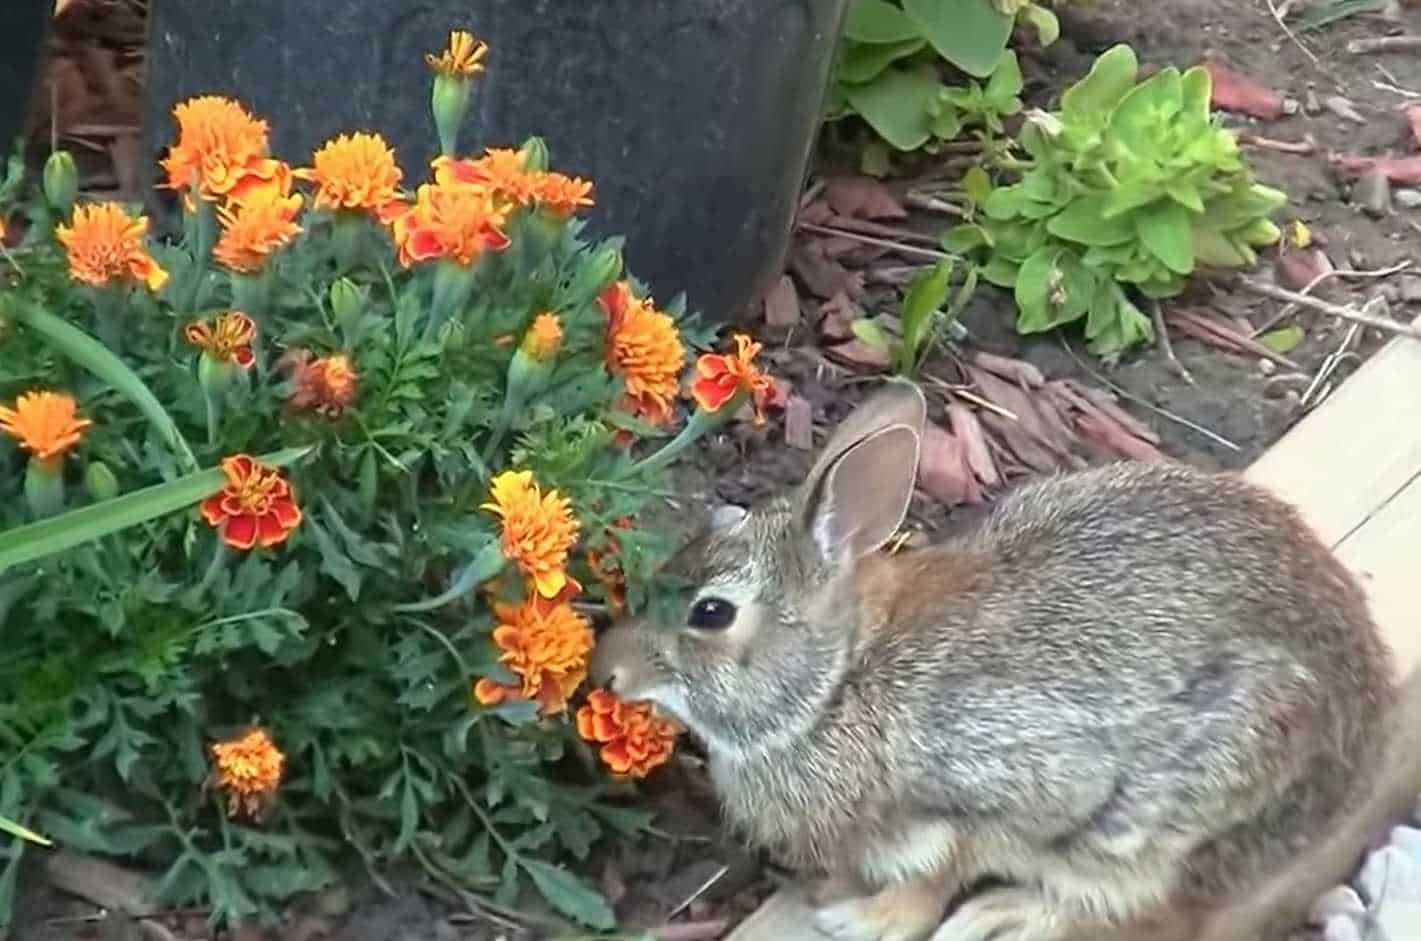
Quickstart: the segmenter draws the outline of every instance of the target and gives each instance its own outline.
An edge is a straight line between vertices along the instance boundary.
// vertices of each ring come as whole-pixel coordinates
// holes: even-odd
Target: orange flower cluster
[[[40,462],[55,463],[78,444],[83,434],[94,423],[89,419],[77,417],[76,401],[66,394],[47,391],[26,392],[19,396],[14,408],[0,407],[0,428],[15,439]]]
[[[74,279],[96,286],[104,286],[116,281],[134,281],[142,283],[151,291],[161,290],[169,275],[155,262],[144,244],[150,221],[144,216],[132,217],[118,203],[104,202],[75,207],[70,225],[57,225],[55,232],[58,241],[65,247],[70,274]]]
[[[525,336],[523,344],[530,356],[539,361],[546,361],[555,356],[561,346],[564,334],[560,319],[554,313],[547,312],[537,315]]]
[[[426,63],[437,73],[454,77],[471,78],[483,70],[483,61],[488,51],[487,45],[466,31],[458,30],[451,32],[447,48],[437,56],[432,54],[426,54]]]
[[[603,292],[600,301],[608,317],[607,338],[607,360],[609,369],[624,379],[626,390],[624,405],[629,411],[655,425],[664,424],[670,419],[686,355],[674,321],[669,315],[655,310],[649,299],[635,298],[628,282],[620,281]]]
[[[588,565],[602,584],[606,592],[608,605],[614,613],[619,613],[625,608],[625,577],[618,558],[621,552],[621,545],[614,533],[608,532],[603,550],[588,548],[586,555]],[[633,521],[628,517],[621,517],[613,522],[612,528],[624,530],[631,528]]]
[[[607,690],[597,689],[589,693],[586,704],[577,711],[576,722],[579,735],[587,740],[601,745],[600,758],[614,774],[641,779],[670,758],[680,731],[676,724],[656,714],[649,703],[631,703],[623,701]]]
[[[433,165],[437,182],[448,184],[456,182],[488,188],[507,204],[508,209],[536,204],[555,215],[567,216],[581,208],[593,206],[593,183],[552,171],[528,171],[521,152],[510,149],[490,148],[478,159],[458,159],[442,156],[435,159]]]
[[[211,360],[221,363],[231,362],[244,369],[254,365],[255,358],[251,345],[256,335],[256,325],[249,315],[234,311],[217,316],[212,326],[200,321],[190,324],[185,330],[184,335],[188,342],[206,353]]]
[[[527,578],[532,580],[537,594],[545,598],[557,598],[573,582],[567,575],[565,569],[569,551],[576,542],[580,525],[571,510],[570,500],[552,489],[544,495],[528,471],[508,470],[495,477],[491,485],[491,501],[480,506],[500,517],[502,521],[501,547],[505,557],[517,564]]]
[[[328,418],[336,418],[354,402],[358,391],[359,375],[347,355],[339,354],[313,359],[309,351],[297,349],[282,357],[281,365],[290,371],[294,389],[287,403],[295,410],[309,410]]]
[[[483,705],[495,705],[511,698],[536,701],[544,714],[559,714],[565,711],[568,699],[585,678],[589,657],[594,645],[594,633],[589,623],[564,600],[546,600],[535,593],[519,605],[495,605],[496,625],[492,639],[500,651],[499,661],[520,679],[516,685],[502,685],[483,677],[474,685],[474,696]]]
[[[245,815],[256,820],[264,815],[274,798],[284,771],[285,757],[265,730],[253,729],[240,737],[212,744],[210,750],[215,767],[213,775],[216,785],[228,795],[228,816]]]
[[[503,251],[510,242],[503,229],[507,213],[500,207],[487,188],[453,181],[437,182],[431,184],[422,184],[416,194],[416,201],[393,218],[392,232],[402,267],[409,268],[422,261],[438,258],[448,259],[461,265],[470,265],[486,251]]]
[[[774,382],[753,363],[762,345],[743,334],[735,334],[736,351],[731,354],[705,354],[698,359],[696,367],[697,379],[691,384],[691,395],[700,408],[708,412],[717,412],[742,392],[750,395],[753,405],[755,425],[759,425],[765,422],[764,408],[774,392]]]
[[[303,196],[291,192],[293,174],[284,164],[267,185],[251,188],[242,197],[230,200],[218,209],[218,217],[222,225],[222,233],[213,253],[218,262],[235,271],[248,273],[259,271],[273,252],[289,243],[302,229],[295,220],[303,202]]]
[[[172,113],[178,126],[178,139],[161,163],[168,175],[167,186],[176,189],[192,188],[200,198],[216,202],[243,199],[250,189],[268,184],[281,173],[284,165],[268,156],[268,127],[265,121],[253,117],[239,103],[220,96],[207,95],[193,98],[177,105]]]
[[[258,545],[265,548],[277,545],[286,540],[302,519],[302,512],[296,502],[289,482],[275,469],[264,465],[247,455],[241,454],[223,459],[221,466],[226,480],[224,489],[201,503],[200,511],[207,523],[219,530],[223,541],[234,548],[248,550]]]
[[[342,134],[324,144],[313,156],[313,167],[294,170],[296,178],[313,182],[318,186],[312,202],[315,208],[369,213],[385,223],[404,209],[399,190],[402,173],[396,162],[394,152],[381,135],[373,133]]]

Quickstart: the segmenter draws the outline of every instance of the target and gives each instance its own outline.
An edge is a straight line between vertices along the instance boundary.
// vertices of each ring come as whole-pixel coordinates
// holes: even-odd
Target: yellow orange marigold
[[[256,325],[252,318],[241,312],[233,311],[218,316],[211,325],[203,321],[192,322],[183,333],[189,343],[206,353],[211,360],[221,363],[231,362],[244,369],[250,368],[256,361],[251,345],[256,336]]]
[[[84,432],[94,424],[90,419],[77,417],[76,402],[70,395],[48,391],[34,391],[20,394],[13,409],[0,406],[0,428],[15,439],[39,461],[55,462],[79,443]]]
[[[471,264],[486,251],[502,251],[510,242],[502,227],[506,221],[506,213],[485,187],[453,183],[422,184],[417,192],[415,203],[393,219],[392,232],[402,266],[408,268],[422,261],[443,257],[462,265]]]
[[[534,197],[541,207],[555,215],[564,216],[572,214],[579,209],[595,205],[592,198],[593,184],[589,181],[567,176],[556,172],[549,172],[538,175],[534,182]]]
[[[256,728],[238,737],[212,744],[210,750],[214,765],[213,772],[214,783],[227,794],[229,816],[244,815],[258,820],[265,814],[274,798],[284,771],[285,757],[265,730]]]
[[[629,282],[621,281],[604,291],[600,301],[608,316],[607,358],[609,369],[624,379],[627,399],[625,403],[633,413],[653,424],[663,424],[670,419],[685,359],[685,351],[674,321],[669,315],[655,310],[649,300],[634,297]]]
[[[487,54],[488,46],[466,30],[451,31],[447,48],[437,55],[426,53],[426,63],[438,73],[459,77],[472,77],[483,70],[483,60]]]
[[[313,156],[313,166],[293,171],[297,178],[314,182],[318,185],[312,201],[315,208],[367,212],[386,222],[404,206],[400,201],[399,186],[402,176],[393,151],[380,134],[362,133],[342,134],[324,144]]]
[[[546,361],[555,356],[561,346],[564,334],[561,322],[558,316],[548,311],[535,316],[522,343],[530,356],[539,361]]]
[[[276,162],[268,157],[268,127],[266,122],[251,115],[237,102],[221,96],[206,95],[192,98],[177,105],[172,113],[178,126],[178,139],[161,163],[167,174],[167,187],[174,188],[193,186],[202,198],[216,201],[241,196],[245,188],[270,180],[279,170]]]
[[[676,724],[656,714],[651,704],[627,702],[606,690],[596,688],[589,693],[587,703],[578,710],[576,722],[579,735],[590,742],[601,744],[600,758],[614,774],[641,779],[671,758],[680,729]]]
[[[753,363],[762,346],[746,335],[735,334],[736,352],[729,354],[705,354],[698,359],[696,367],[697,377],[691,386],[691,393],[698,406],[708,412],[717,412],[742,392],[750,395],[753,406],[755,425],[765,422],[764,409],[774,390],[774,382]]]
[[[479,186],[516,205],[528,205],[534,198],[539,175],[527,171],[523,155],[517,150],[491,147],[478,159],[436,157],[432,163],[436,183],[442,185],[465,184]]]
[[[349,357],[344,354],[334,354],[313,360],[309,351],[296,349],[282,357],[281,366],[290,369],[293,387],[288,403],[295,410],[310,410],[329,418],[337,417],[354,402],[358,391],[359,375]]]
[[[75,207],[70,224],[59,224],[55,231],[57,239],[65,247],[70,274],[74,279],[96,286],[104,286],[116,281],[138,281],[153,291],[160,291],[169,276],[148,253],[145,242],[150,220],[143,216],[131,217],[119,203],[103,202]]]
[[[257,546],[268,548],[284,542],[300,523],[303,515],[289,482],[278,470],[263,464],[246,454],[238,454],[222,459],[221,466],[226,482],[223,489],[200,504],[200,512],[205,521],[218,530],[223,541],[233,548],[248,550]]]
[[[553,489],[543,494],[529,471],[508,470],[495,477],[491,485],[491,501],[480,506],[500,517],[502,521],[501,547],[505,557],[514,562],[534,584],[538,594],[545,598],[557,597],[569,582],[565,570],[568,554],[578,536],[580,525],[572,512],[570,500]]]
[[[536,701],[544,714],[559,714],[565,711],[568,699],[585,678],[589,657],[594,645],[594,633],[588,621],[564,601],[548,601],[535,593],[520,605],[495,605],[496,626],[493,633],[493,642],[500,649],[499,662],[517,677],[519,682],[512,685],[503,685],[486,678],[478,680],[473,690],[475,698],[484,705],[495,705],[510,698]]]
[[[276,178],[278,184],[249,190],[241,199],[231,201],[217,210],[222,232],[212,255],[218,262],[234,271],[251,273],[260,270],[275,251],[288,244],[302,229],[295,220],[304,200],[301,195],[290,192],[290,169]]]

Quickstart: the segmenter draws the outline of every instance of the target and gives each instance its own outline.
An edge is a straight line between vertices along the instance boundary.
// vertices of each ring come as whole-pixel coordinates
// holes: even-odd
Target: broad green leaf
[[[943,58],[959,69],[975,77],[985,79],[991,74],[1007,45],[1015,20],[1014,16],[1000,12],[990,0],[903,0],[903,10]]]
[[[1276,243],[1282,238],[1282,232],[1276,224],[1267,218],[1259,218],[1249,225],[1238,230],[1234,234],[1252,246],[1268,246]]]
[[[888,44],[921,38],[918,27],[900,8],[884,0],[852,0],[845,15],[843,35],[846,39],[865,44]]]
[[[932,68],[923,68],[908,70],[893,65],[868,84],[844,86],[844,96],[875,132],[896,149],[907,152],[920,148],[931,136],[929,105],[943,87]]]
[[[934,315],[946,301],[949,289],[949,282],[954,266],[949,258],[937,262],[929,272],[915,279],[906,293],[902,307],[902,321],[903,333],[902,358],[910,361],[916,359]]]
[[[1297,347],[1305,338],[1305,333],[1301,328],[1295,325],[1290,325],[1269,332],[1259,337],[1260,343],[1277,353],[1285,355]]]
[[[1165,184],[1165,189],[1170,198],[1185,208],[1195,213],[1203,213],[1205,209],[1204,203],[1199,193],[1198,188],[1187,181],[1178,181]]]
[[[985,100],[1001,113],[1013,113],[1021,104],[1017,99],[1025,86],[1017,55],[1009,48],[1001,57],[986,85],[984,92]]]
[[[1166,183],[1162,181],[1134,181],[1120,185],[1110,192],[1108,201],[1103,208],[1103,214],[1106,218],[1118,219],[1129,213],[1147,206],[1166,197]]]
[[[1181,82],[1181,116],[1206,124],[1210,121],[1212,89],[1212,79],[1210,73],[1201,66],[1196,66],[1184,72]]]
[[[851,322],[850,326],[852,331],[857,338],[869,346],[885,351],[890,351],[893,343],[875,318],[860,318]]]
[[[982,226],[973,224],[961,224],[946,231],[941,238],[941,244],[944,250],[950,252],[958,254],[965,254],[978,248],[990,246],[990,238],[986,230]]]
[[[992,183],[987,171],[980,166],[975,165],[968,169],[963,178],[963,186],[969,200],[975,205],[979,206],[983,204],[992,192]]]
[[[402,613],[414,613],[436,609],[466,595],[476,587],[499,573],[507,562],[499,542],[490,537],[483,548],[455,576],[448,589],[436,596],[419,601],[393,606],[392,610]]]
[[[1138,233],[1146,248],[1170,270],[1182,275],[1193,273],[1195,262],[1192,240],[1192,221],[1187,210],[1173,202],[1163,204],[1135,217]]]
[[[1015,288],[1015,298],[1019,311],[1016,328],[1023,333],[1037,333],[1046,331],[1057,325],[1049,298],[1060,276],[1056,264],[1061,252],[1059,248],[1046,247],[1035,253],[1023,263],[1017,274]]]
[[[851,45],[844,52],[835,75],[840,82],[856,84],[871,81],[893,63],[917,52],[926,46],[926,40],[919,37],[895,43],[868,45]]]
[[[193,505],[221,490],[226,480],[221,467],[202,471],[15,528],[0,534],[0,572],[102,537]],[[314,446],[302,446],[260,456],[258,461],[277,468],[292,463],[311,451]]]
[[[1112,109],[1134,84],[1138,73],[1138,64],[1133,48],[1120,43],[1097,58],[1087,76],[1063,93],[1061,104],[1063,115],[1068,122],[1081,121],[1091,125],[1103,124]]]
[[[1060,36],[1060,26],[1059,19],[1051,9],[1032,3],[1025,6],[1019,15],[1036,30],[1039,44],[1044,47],[1054,44]]]
[[[1065,210],[1050,219],[1046,226],[1050,233],[1058,238],[1088,246],[1111,246],[1124,244],[1133,240],[1135,236],[1134,227],[1128,218],[1108,218],[1103,211],[1109,198],[1103,194],[1080,198],[1071,203]]]
[[[1111,112],[1108,129],[1119,144],[1132,151],[1147,154],[1159,149],[1158,131],[1180,111],[1181,83],[1179,71],[1173,67],[1166,67],[1127,92]]]
[[[616,927],[616,917],[604,897],[566,870],[540,860],[520,857],[519,862],[544,898],[561,913],[596,930],[606,931]]]

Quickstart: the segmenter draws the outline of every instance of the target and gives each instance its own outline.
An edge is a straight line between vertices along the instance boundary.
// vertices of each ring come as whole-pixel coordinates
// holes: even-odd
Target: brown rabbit
[[[1132,923],[1176,916],[1213,941],[1273,937],[1297,911],[1299,885],[1319,893],[1345,872],[1384,805],[1421,788],[1414,754],[1392,761],[1388,789],[1378,788],[1396,692],[1390,652],[1374,628],[1361,588],[1289,506],[1238,478],[1169,465],[1121,464],[1045,479],[1006,496],[977,530],[945,544],[891,556],[880,551],[902,523],[915,482],[926,403],[915,385],[892,380],[845,420],[797,492],[748,511],[725,509],[669,566],[688,581],[682,624],[618,624],[599,641],[591,676],[624,697],[650,699],[702,740],[725,815],[751,841],[823,881],[815,924],[826,936],[847,941],[1049,941],[1110,936]],[[1265,880],[1289,863],[1292,892]],[[997,880],[950,910],[949,904],[986,877]]]

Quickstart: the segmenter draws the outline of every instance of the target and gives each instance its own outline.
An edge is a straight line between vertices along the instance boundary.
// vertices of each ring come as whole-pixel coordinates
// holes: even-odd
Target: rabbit
[[[679,623],[620,620],[597,640],[589,678],[624,698],[650,701],[703,743],[714,788],[729,826],[816,883],[814,926],[836,941],[1059,941],[1136,933],[1135,937],[1253,941],[1293,928],[1313,896],[1345,872],[1384,813],[1421,787],[1421,682],[1412,679],[1402,722],[1392,654],[1371,620],[1364,592],[1291,506],[1236,476],[1167,463],[1120,463],[1045,477],[1004,496],[978,528],[938,545],[893,554],[884,549],[903,523],[916,480],[927,403],[915,383],[889,379],[837,428],[798,489],[749,510],[725,506],[666,566],[684,585]],[[1386,749],[1391,728],[1411,729],[1407,748]]]

